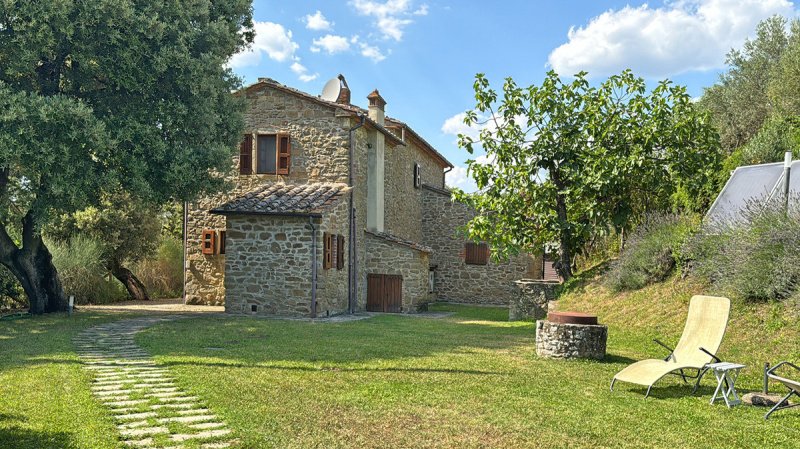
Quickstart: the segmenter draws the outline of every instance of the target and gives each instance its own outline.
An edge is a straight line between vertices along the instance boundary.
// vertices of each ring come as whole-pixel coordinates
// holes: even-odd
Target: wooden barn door
[[[367,285],[367,311],[400,313],[402,305],[402,275],[368,274]]]

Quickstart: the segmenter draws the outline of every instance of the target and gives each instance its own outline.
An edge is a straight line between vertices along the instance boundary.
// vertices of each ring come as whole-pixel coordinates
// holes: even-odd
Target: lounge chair
[[[767,373],[768,378],[781,382],[785,386],[789,389],[789,393],[780,400],[773,408],[769,410],[764,417],[765,420],[775,411],[793,407],[800,406],[800,403],[794,404],[789,404],[788,400],[791,396],[796,395],[800,398],[800,382],[779,376],[774,372],[781,366],[785,365],[800,371],[800,367],[787,361],[783,361],[768,370]]]
[[[715,354],[718,350],[726,330],[730,309],[730,302],[729,298],[697,295],[691,298],[685,327],[678,343],[674,350],[657,340],[653,341],[672,352],[664,359],[648,359],[631,364],[615,375],[611,382],[612,392],[616,381],[638,384],[648,387],[645,398],[649,395],[654,384],[669,373],[679,375],[686,383],[688,378],[697,379],[694,387],[693,394],[707,370],[705,364],[721,361]],[[695,375],[688,375],[684,370],[697,370]]]

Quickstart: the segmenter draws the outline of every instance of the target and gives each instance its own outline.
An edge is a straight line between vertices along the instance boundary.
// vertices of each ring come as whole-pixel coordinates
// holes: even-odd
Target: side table
[[[711,370],[714,374],[717,380],[718,384],[709,404],[714,404],[715,400],[723,399],[729,409],[730,408],[741,403],[741,401],[735,389],[735,382],[738,377],[740,371],[745,365],[727,362],[705,364],[705,368]]]

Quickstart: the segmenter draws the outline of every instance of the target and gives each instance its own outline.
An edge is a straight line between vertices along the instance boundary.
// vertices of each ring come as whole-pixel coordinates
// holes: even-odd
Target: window
[[[240,145],[240,153],[239,164],[240,174],[244,175],[248,175],[252,174],[252,155],[253,137],[249,134],[245,134],[243,140]]]
[[[288,175],[290,170],[291,158],[291,140],[288,134],[272,134],[268,135],[258,135],[257,140],[256,169],[256,173],[261,174],[271,174]]]
[[[337,235],[337,251],[336,266],[337,270],[342,270],[344,267],[344,235]]]
[[[219,231],[219,247],[218,254],[225,254],[226,252],[226,231],[222,230],[223,231]]]
[[[488,265],[489,249],[487,243],[481,243],[467,242],[465,245],[465,263],[475,265]]]
[[[414,178],[414,184],[413,184],[415,188],[419,188],[421,185],[421,168],[418,163],[414,163],[414,173],[413,171]]]
[[[201,244],[201,248],[202,254],[207,255],[212,255],[215,253],[216,233],[214,230],[206,229],[202,231]]]
[[[334,235],[326,232],[323,235],[323,269],[329,269],[332,267],[333,255],[333,239]]]

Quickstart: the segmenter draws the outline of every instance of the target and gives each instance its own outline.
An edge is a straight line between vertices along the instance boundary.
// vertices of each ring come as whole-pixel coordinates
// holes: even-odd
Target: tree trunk
[[[109,268],[114,277],[120,281],[125,287],[132,300],[149,300],[150,298],[144,284],[128,269],[124,267],[118,262],[112,262]]]
[[[569,224],[568,219],[566,200],[564,196],[561,192],[564,187],[560,178],[560,175],[557,170],[551,170],[551,178],[558,191],[556,194],[556,211],[561,227],[559,234],[559,259],[553,266],[565,282],[573,276],[572,268],[571,245],[572,236],[571,235],[571,228]]]
[[[68,311],[68,302],[55,267],[52,262],[52,256],[42,241],[41,237],[37,237],[38,243],[32,247],[26,247],[14,250],[8,258],[3,258],[2,262],[15,276],[20,283],[28,299],[31,314],[38,314]]]

